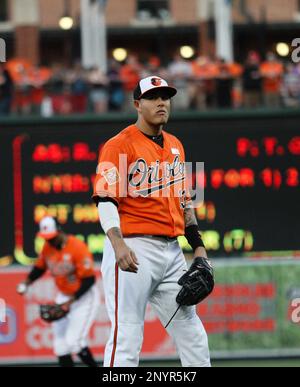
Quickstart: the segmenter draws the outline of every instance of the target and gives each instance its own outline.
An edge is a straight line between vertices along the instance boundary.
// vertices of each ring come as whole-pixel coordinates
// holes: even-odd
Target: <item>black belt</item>
[[[124,238],[139,237],[159,238],[163,239],[168,242],[172,242],[177,240],[177,237],[172,237],[164,235],[160,235],[142,234],[133,234],[125,236],[124,237]]]

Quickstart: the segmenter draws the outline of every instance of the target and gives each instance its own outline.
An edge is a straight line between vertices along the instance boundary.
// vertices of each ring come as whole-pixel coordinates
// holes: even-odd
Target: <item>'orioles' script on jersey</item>
[[[101,197],[110,197],[117,203],[121,222],[121,229],[124,236],[137,234],[166,235],[172,237],[184,234],[184,222],[183,211],[187,201],[187,189],[185,185],[185,158],[183,146],[176,137],[163,131],[164,144],[163,148],[142,133],[134,124],[121,131],[118,135],[107,141],[100,153],[94,188],[94,198]]]
[[[60,250],[58,250],[53,247],[46,241],[41,253],[35,264],[35,266],[43,270],[49,269],[54,279],[59,290],[65,294],[72,295],[78,290],[81,285],[81,279],[95,275],[94,274],[94,264],[93,259],[85,243],[69,234],[65,246]]]

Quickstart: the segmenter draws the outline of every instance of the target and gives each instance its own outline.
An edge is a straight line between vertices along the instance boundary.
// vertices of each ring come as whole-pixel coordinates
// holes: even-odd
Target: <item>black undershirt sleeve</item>
[[[110,202],[116,205],[117,209],[118,208],[118,204],[117,201],[112,198],[108,197],[101,197],[97,196],[93,198],[94,201],[97,207],[98,207],[99,202]]]
[[[82,296],[92,287],[95,282],[95,277],[93,276],[89,277],[87,277],[82,279],[81,285],[80,287],[74,295],[75,299],[76,300],[80,298]]]
[[[41,269],[35,266],[34,266],[28,276],[28,278],[30,282],[31,283],[35,281],[41,277],[45,272],[46,271],[45,269]]]
[[[195,251],[197,247],[205,247],[200,233],[198,225],[191,225],[185,228],[185,236],[188,242],[194,251]]]

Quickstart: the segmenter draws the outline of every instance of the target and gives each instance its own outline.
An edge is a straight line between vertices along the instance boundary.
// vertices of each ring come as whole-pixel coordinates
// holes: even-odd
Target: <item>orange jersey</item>
[[[266,92],[278,92],[280,89],[281,79],[284,69],[282,64],[280,63],[274,62],[276,63],[270,62],[265,62],[261,64],[260,69],[261,73],[264,78],[263,79],[263,87]]]
[[[40,255],[35,264],[36,267],[46,270],[49,269],[55,280],[56,285],[61,292],[68,295],[72,295],[81,287],[81,279],[95,275],[93,258],[85,243],[73,236],[69,235],[65,246],[60,250],[58,250],[53,247],[46,241]]]
[[[133,66],[129,64],[125,65],[123,65],[120,70],[120,77],[123,83],[124,90],[128,91],[132,91],[135,87],[139,81],[139,71]]]
[[[161,235],[172,237],[184,234],[184,207],[189,198],[187,194],[188,191],[185,186],[185,158],[183,146],[176,137],[163,131],[164,144],[163,148],[144,135],[135,125],[131,125],[107,142],[100,151],[99,162],[94,187],[94,197],[110,197],[117,201],[123,237],[136,234]]]

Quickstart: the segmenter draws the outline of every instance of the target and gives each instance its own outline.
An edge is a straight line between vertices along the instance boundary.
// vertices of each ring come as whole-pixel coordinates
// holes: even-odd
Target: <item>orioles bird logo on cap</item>
[[[152,85],[156,86],[160,86],[162,82],[160,78],[152,78],[151,81]]]

